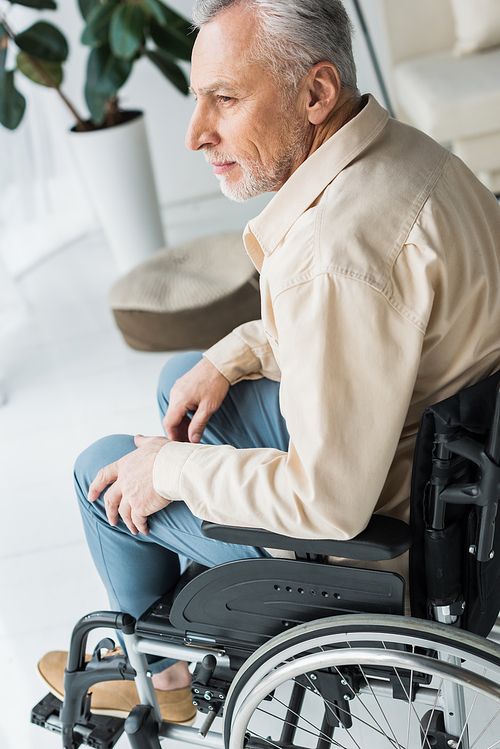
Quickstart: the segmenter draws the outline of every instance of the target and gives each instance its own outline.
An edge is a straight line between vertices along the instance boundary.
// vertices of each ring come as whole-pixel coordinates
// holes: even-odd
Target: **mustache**
[[[227,163],[239,163],[237,158],[229,154],[220,152],[212,149],[204,149],[204,154],[205,158],[208,163],[226,164]]]

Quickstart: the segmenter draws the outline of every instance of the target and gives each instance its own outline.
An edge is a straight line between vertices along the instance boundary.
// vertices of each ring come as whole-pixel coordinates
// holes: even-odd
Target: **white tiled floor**
[[[75,456],[95,439],[114,432],[157,434],[162,430],[157,416],[155,392],[158,373],[169,354],[135,352],[124,344],[105,299],[118,271],[101,233],[94,233],[44,261],[21,280],[20,289],[30,310],[28,321],[7,337],[0,338],[0,386],[6,393],[9,401],[0,408],[0,488],[1,506],[0,591],[0,749],[57,749],[61,739],[30,724],[30,710],[46,692],[36,673],[36,662],[47,650],[67,649],[70,633],[79,617],[93,610],[109,608],[103,589],[89,557],[74,497],[71,472]],[[220,200],[211,200],[204,204],[167,211],[166,220],[171,244],[199,235],[220,231]],[[224,201],[222,230],[242,229],[252,208],[241,209]],[[129,746],[123,737],[118,746]]]
[[[61,744],[57,737],[29,724],[30,708],[45,694],[36,672],[37,659],[49,649],[66,649],[73,624],[86,612],[107,607],[106,597],[92,565],[73,498],[72,464],[79,452],[98,436],[115,431],[159,433],[155,404],[155,380],[166,354],[140,354],[125,347],[106,304],[106,295],[117,271],[101,234],[95,234],[51,258],[24,278],[20,286],[30,308],[30,319],[0,344],[4,388],[9,400],[0,410],[0,457],[2,524],[2,541],[0,550],[0,654],[2,678],[0,684],[0,746],[4,749],[54,749]]]

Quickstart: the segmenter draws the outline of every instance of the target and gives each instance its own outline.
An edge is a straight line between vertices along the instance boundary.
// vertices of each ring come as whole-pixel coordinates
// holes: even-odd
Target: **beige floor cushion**
[[[240,232],[209,236],[158,251],[118,281],[111,290],[109,301],[119,328],[128,344],[135,349],[151,351],[164,351],[188,349],[206,349],[243,322],[260,318],[260,305],[257,272],[245,252]]]

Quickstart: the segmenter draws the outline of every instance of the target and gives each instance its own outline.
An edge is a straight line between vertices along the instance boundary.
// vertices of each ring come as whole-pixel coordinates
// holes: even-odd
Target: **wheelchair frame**
[[[404,580],[394,573],[322,564],[325,555],[366,561],[394,559],[404,553],[412,543],[409,526],[393,518],[374,516],[366,530],[352,541],[290,539],[258,529],[239,529],[203,523],[203,531],[208,537],[251,545],[295,550],[296,560],[270,559],[240,560],[209,569],[192,564],[176,586],[137,621],[124,612],[95,612],[82,618],[73,631],[64,683],[65,703],[47,697],[33,710],[32,721],[61,734],[64,749],[75,749],[82,744],[110,749],[125,729],[132,749],[160,749],[160,737],[217,749],[292,749],[342,747],[364,748],[368,730],[372,742],[385,738],[379,746],[412,749],[499,749],[500,741],[500,707],[500,646],[461,628],[470,591],[456,589],[454,570],[450,570],[451,587],[443,584],[433,567],[446,571],[446,560],[434,555],[445,530],[463,521],[463,507],[476,518],[475,542],[467,548],[482,570],[491,568],[499,536],[494,522],[500,491],[500,402],[498,373],[488,379],[488,413],[494,412],[493,425],[477,439],[448,422],[434,433],[430,474],[425,483],[425,510],[430,560],[426,577],[426,601],[432,620],[404,617]],[[163,723],[148,669],[146,654],[196,662],[191,688],[194,703],[205,718],[201,728]],[[91,712],[88,691],[96,682],[135,678],[140,701],[125,721],[111,717],[100,722]],[[114,644],[107,639],[99,643],[90,662],[84,661],[88,633],[99,627],[121,631],[127,654],[101,657],[100,650]],[[388,698],[408,703],[407,727],[394,727],[379,705]],[[470,735],[469,718],[478,699],[489,702],[482,734]],[[268,739],[255,730],[265,713],[272,719],[276,735]],[[493,579],[493,604],[498,612],[499,584]],[[213,730],[216,717],[223,716],[223,732]],[[420,703],[431,708],[423,715],[416,714]],[[268,703],[277,708],[277,717],[269,716]],[[370,721],[358,715],[361,708],[370,713]],[[315,712],[318,729],[307,716]],[[310,743],[311,726],[315,731],[315,744]]]

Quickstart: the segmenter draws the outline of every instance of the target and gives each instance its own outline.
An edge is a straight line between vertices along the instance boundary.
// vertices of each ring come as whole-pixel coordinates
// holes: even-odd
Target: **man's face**
[[[232,200],[243,201],[265,192],[278,190],[306,157],[309,130],[307,118],[299,116],[298,99],[292,104],[284,102],[283,88],[268,69],[249,58],[257,28],[252,12],[239,6],[228,9],[201,29],[193,49],[191,87],[197,99],[197,104],[187,132],[186,145],[193,150],[202,150],[220,181],[222,192]]]

